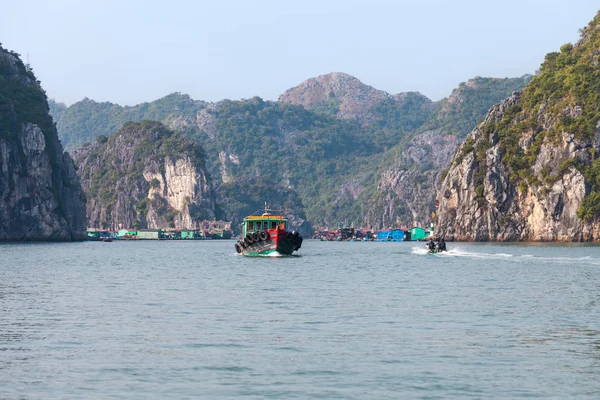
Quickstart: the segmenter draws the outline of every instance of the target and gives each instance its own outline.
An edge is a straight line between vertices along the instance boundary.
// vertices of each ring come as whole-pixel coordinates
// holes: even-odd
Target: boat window
[[[256,229],[257,231],[262,229],[262,223],[259,221],[257,221],[256,224]]]
[[[249,231],[253,231],[254,229],[254,222],[250,221],[249,223],[248,221],[248,229]]]
[[[271,229],[276,229],[277,225],[276,221],[271,221]]]

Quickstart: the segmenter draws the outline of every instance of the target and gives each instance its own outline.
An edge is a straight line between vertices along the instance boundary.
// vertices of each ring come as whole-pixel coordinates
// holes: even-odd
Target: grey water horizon
[[[249,258],[236,255],[233,241],[167,241],[0,244],[0,399],[115,398],[320,398],[343,399],[554,398],[599,399],[600,393],[600,246],[592,244],[448,242],[449,253],[430,256],[421,243],[322,242],[305,239],[299,257],[275,258]]]

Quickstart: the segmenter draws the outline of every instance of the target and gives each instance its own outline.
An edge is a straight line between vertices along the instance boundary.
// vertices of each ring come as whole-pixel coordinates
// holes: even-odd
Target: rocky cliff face
[[[428,226],[433,220],[430,213],[437,210],[435,203],[441,184],[442,175],[449,164],[459,144],[470,131],[485,114],[489,108],[515,90],[520,89],[532,78],[526,75],[519,78],[487,78],[477,77],[460,84],[449,97],[435,103],[435,109],[430,119],[416,133],[402,138],[401,143],[381,157],[382,168],[377,179],[377,185],[374,198],[369,198],[365,222],[369,227],[380,228],[398,227],[404,225]]]
[[[457,137],[438,130],[425,132],[415,137],[395,159],[395,163],[381,173],[377,187],[377,195],[371,204],[367,216],[368,226],[378,229],[405,226],[428,226],[432,220],[431,212],[436,210],[435,203],[438,189],[441,183],[441,175],[444,168],[450,161],[458,145]]]
[[[103,137],[94,144],[83,147],[73,153],[84,190],[88,195],[87,215],[90,227],[114,229],[129,228],[201,228],[203,221],[216,219],[215,197],[205,169],[205,158],[203,150],[189,139],[168,129],[158,122],[144,121],[140,123],[128,123],[118,132],[109,138]]]
[[[85,199],[72,161],[68,153],[64,153],[51,118],[45,94],[29,68],[22,63],[17,54],[6,51],[0,45],[0,241],[27,241],[50,240],[61,241],[82,240],[86,237],[85,224]]]
[[[555,138],[543,140],[533,164],[529,169],[532,184],[518,178],[504,160],[505,151],[495,132],[486,133],[486,128],[494,121],[501,121],[509,108],[519,104],[522,94],[516,93],[492,109],[482,124],[471,133],[457,154],[440,190],[439,233],[450,239],[484,241],[576,241],[598,240],[600,231],[597,221],[584,221],[577,217],[577,213],[586,195],[586,181],[584,175],[574,166],[565,167],[570,160],[576,160],[586,165],[592,165],[591,150],[598,149],[598,139],[580,141],[573,134],[562,131]],[[550,118],[546,124],[523,133],[519,145],[525,154],[535,140],[535,131],[548,128],[552,123]],[[545,119],[545,115],[539,115],[540,120]]]
[[[491,109],[482,123],[468,135],[467,139],[456,154],[440,191],[439,233],[451,239],[484,241],[488,240],[507,241],[523,240],[536,241],[579,241],[600,240],[600,158],[600,116],[596,111],[600,89],[600,66],[597,60],[600,53],[600,19],[598,15],[583,32],[582,40],[574,46],[566,45],[561,48],[561,53],[552,53],[547,56],[540,73],[522,92],[518,92]]]

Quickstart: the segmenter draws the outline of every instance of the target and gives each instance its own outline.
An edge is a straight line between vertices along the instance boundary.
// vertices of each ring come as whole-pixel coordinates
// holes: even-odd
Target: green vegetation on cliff
[[[15,138],[25,122],[32,123],[40,127],[44,133],[47,141],[56,141],[56,131],[49,112],[46,95],[29,66],[22,62],[18,53],[5,50],[0,43],[0,53],[6,53],[10,56],[1,55],[0,60],[0,138]]]
[[[173,221],[179,211],[172,208],[161,196],[147,197],[150,188],[160,188],[161,182],[165,182],[165,158],[177,159],[188,156],[192,165],[199,169],[204,169],[206,157],[203,149],[187,136],[170,130],[161,123],[153,121],[143,121],[139,123],[128,122],[116,133],[109,137],[99,136],[95,144],[90,144],[72,153],[79,167],[79,174],[88,198],[88,214],[100,214],[89,223],[105,228],[115,227],[117,220],[123,221],[130,212],[134,215],[131,224],[134,228],[147,226],[145,219],[150,204],[158,216],[166,219],[168,226],[174,226]],[[191,216],[197,220],[215,217],[213,213],[206,214],[198,207],[189,203]],[[155,178],[149,182],[144,178],[145,173],[158,174],[162,176],[161,181]],[[126,204],[117,204],[126,197]],[[114,215],[120,206],[120,215]]]
[[[454,134],[463,139],[476,125],[489,109],[493,105],[498,103],[507,97],[513,92],[520,90],[531,81],[532,75],[525,75],[519,78],[487,78],[477,77],[466,82],[460,83],[459,87],[453,91],[449,98],[441,101],[429,123],[424,127],[428,129],[440,129],[450,134]]]
[[[421,132],[440,128],[448,131],[439,134],[464,136],[485,113],[490,106],[522,87],[526,78],[506,79],[477,78],[460,86],[449,98],[435,103],[418,93],[407,93],[395,96],[381,95],[382,101],[360,109],[361,96],[344,93],[361,112],[361,119],[342,119],[333,115],[339,110],[340,100],[331,94],[325,103],[318,104],[311,110],[290,103],[265,101],[257,97],[241,101],[226,100],[212,104],[191,100],[186,95],[174,94],[154,102],[132,107],[122,107],[108,103],[97,103],[86,99],[67,108],[57,103],[50,103],[62,138],[68,147],[77,147],[86,142],[95,142],[97,137],[107,137],[126,121],[155,118],[190,137],[205,149],[208,169],[215,180],[215,188],[228,219],[238,219],[257,204],[255,200],[234,193],[245,193],[247,185],[251,185],[253,197],[267,199],[273,190],[279,193],[273,207],[287,207],[282,203],[291,202],[295,210],[317,224],[335,226],[346,221],[361,224],[377,193],[381,172],[400,159],[410,168],[416,168],[419,173],[433,169],[431,162],[417,163],[404,152]],[[407,217],[413,212],[403,204]],[[418,187],[425,189],[426,182],[421,182]],[[435,187],[426,188],[433,194]]]
[[[522,192],[530,185],[542,189],[551,185],[558,180],[572,167],[578,169],[585,177],[587,184],[586,197],[578,212],[579,218],[587,220],[600,217],[600,169],[596,154],[598,126],[600,119],[600,12],[581,33],[581,40],[574,45],[569,43],[562,46],[560,51],[547,54],[539,72],[523,90],[515,104],[505,110],[501,120],[491,122],[482,128],[485,135],[494,134],[494,143],[486,142],[489,148],[499,141],[503,162],[511,172],[511,182],[518,183]],[[543,169],[537,174],[532,171],[542,146],[546,143],[557,145],[563,141],[563,134],[572,135],[578,143],[584,143],[588,152],[588,156],[571,159],[558,160],[560,168]],[[478,153],[476,159],[480,162],[485,158],[485,151]],[[527,147],[522,144],[525,137],[531,137],[531,142]],[[470,152],[472,148],[464,145],[463,154]]]
[[[270,199],[272,191],[291,190],[298,193],[311,220],[321,222],[320,216],[326,209],[317,199],[336,190],[340,184],[340,177],[345,176],[355,163],[356,157],[374,153],[373,145],[363,139],[364,131],[357,125],[328,116],[315,114],[299,106],[281,103],[268,102],[256,97],[245,101],[224,101],[217,103],[211,113],[215,125],[214,132],[187,132],[200,142],[211,158],[210,169],[213,175],[224,174],[229,177],[228,182],[221,185],[221,195],[226,197],[226,193],[232,193],[235,186],[239,192],[245,192],[248,178],[266,178],[272,185],[254,185],[256,198]],[[248,206],[229,208],[232,218],[238,217],[242,209],[247,210]],[[222,152],[227,156],[224,160],[217,156]],[[283,204],[272,204],[277,207],[287,207]],[[247,205],[255,204],[248,199]],[[305,213],[302,209],[293,212]]]
[[[107,102],[98,102],[86,98],[68,107],[63,104],[50,100],[50,110],[59,131],[61,140],[65,149],[72,150],[80,147],[86,143],[93,143],[97,136],[103,135],[107,137],[120,129],[128,121],[138,122],[148,120],[160,121],[168,124],[179,119],[181,124],[194,124],[197,111],[205,107],[205,102],[192,100],[188,95],[173,93],[150,103],[144,103],[131,107],[127,106],[123,107],[119,105]]]
[[[82,240],[85,236],[85,200],[71,160],[63,151],[49,109],[45,93],[29,65],[24,64],[17,53],[5,50],[0,44],[0,240]]]

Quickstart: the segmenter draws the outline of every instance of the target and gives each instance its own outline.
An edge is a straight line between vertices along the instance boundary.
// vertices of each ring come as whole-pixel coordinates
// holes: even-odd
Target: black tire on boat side
[[[259,235],[261,241],[265,241],[269,239],[269,235],[267,231],[261,231],[260,230]]]
[[[239,242],[235,244],[235,248],[237,253],[241,253],[242,251],[242,247],[240,243]]]
[[[259,242],[261,240],[257,232],[253,232],[255,233],[252,233],[252,237],[254,241],[255,242]]]
[[[254,238],[252,233],[247,233],[245,237],[246,242],[249,244],[251,244],[255,242]]]

